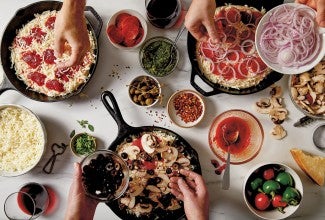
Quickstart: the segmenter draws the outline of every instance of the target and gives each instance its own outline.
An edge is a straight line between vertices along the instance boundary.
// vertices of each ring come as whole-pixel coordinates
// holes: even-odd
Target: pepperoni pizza
[[[265,12],[246,6],[228,5],[226,6],[218,7],[214,17],[215,24],[219,38],[219,42],[214,42],[211,39],[207,42],[198,42],[196,48],[196,54],[200,69],[206,78],[212,82],[217,83],[227,88],[242,89],[248,88],[256,85],[266,77],[271,71],[261,59],[256,51],[255,42],[255,33],[257,25]]]
[[[17,77],[25,83],[29,89],[46,95],[52,97],[63,96],[72,92],[87,81],[90,75],[89,71],[91,66],[95,61],[94,49],[95,47],[94,40],[92,35],[89,31],[89,38],[91,45],[90,51],[85,56],[81,64],[68,68],[62,69],[58,69],[56,63],[59,62],[64,62],[71,58],[71,48],[66,42],[65,47],[65,51],[60,59],[54,55],[54,24],[57,12],[55,11],[46,11],[41,14],[36,14],[34,19],[30,21],[18,31],[16,36],[10,48],[11,52],[11,61],[16,73]]]

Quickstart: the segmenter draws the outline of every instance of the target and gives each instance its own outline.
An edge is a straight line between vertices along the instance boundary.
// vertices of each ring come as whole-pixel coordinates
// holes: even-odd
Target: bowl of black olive
[[[88,155],[88,156],[83,159],[81,163],[82,175],[82,182],[86,195],[101,202],[108,202],[116,199],[123,195],[128,187],[129,181],[129,170],[127,165],[121,157],[114,152],[109,150],[98,150]]]
[[[158,77],[163,77],[168,75],[174,71],[178,63],[179,59],[179,53],[178,49],[172,40],[168,38],[159,36],[151,38],[144,42],[144,43],[140,50],[139,55],[139,60],[142,67],[147,73],[153,76]]]
[[[151,76],[145,75],[140,75],[133,79],[129,85],[129,96],[132,102],[137,105],[140,106],[150,107],[156,104],[161,98],[161,86],[157,79]]]

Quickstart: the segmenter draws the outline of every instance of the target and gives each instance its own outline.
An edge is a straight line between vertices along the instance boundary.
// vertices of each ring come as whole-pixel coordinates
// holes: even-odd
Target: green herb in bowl
[[[87,155],[95,151],[96,149],[96,138],[86,133],[79,133],[81,134],[77,134],[72,138],[70,144],[72,152],[78,156],[85,155]]]
[[[140,61],[141,65],[146,72],[154,76],[162,77],[167,75],[171,73],[176,68],[179,58],[179,54],[177,48],[170,39],[163,37],[154,37],[145,42],[143,46],[140,51]]]

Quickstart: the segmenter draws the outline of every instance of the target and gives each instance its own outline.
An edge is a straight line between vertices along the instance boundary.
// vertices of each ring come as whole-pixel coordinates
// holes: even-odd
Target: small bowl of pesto
[[[92,153],[96,150],[97,147],[96,142],[96,138],[91,135],[87,133],[78,133],[71,138],[70,142],[70,146],[72,153],[78,157],[83,157],[88,155]]]
[[[149,74],[156,77],[161,77],[166,76],[173,72],[178,64],[179,58],[179,53],[178,49],[176,45],[174,45],[173,41],[165,37],[159,37],[154,37],[147,40],[140,49],[139,56],[140,63],[143,69]]]

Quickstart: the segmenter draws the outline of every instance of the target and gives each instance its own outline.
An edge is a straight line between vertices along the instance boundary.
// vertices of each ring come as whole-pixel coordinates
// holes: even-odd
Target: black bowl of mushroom
[[[157,79],[153,77],[145,75],[142,75],[137,77],[132,80],[129,86],[129,96],[132,102],[138,106],[152,107],[154,105],[160,100],[161,94],[161,88],[160,84]]]
[[[127,165],[121,157],[114,152],[109,150],[97,150],[83,159],[81,163],[82,175],[82,183],[87,196],[102,202],[106,202],[114,200],[118,198],[123,195],[128,187],[129,183],[129,170]]]
[[[306,115],[312,118],[319,119],[325,119],[325,70],[324,72],[325,66],[325,57],[321,62],[317,64],[314,68],[306,72],[299,74],[290,76],[289,83],[290,93],[290,97],[292,101],[296,107],[298,109]]]

